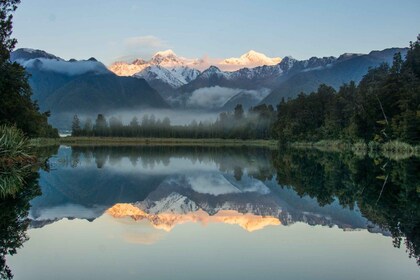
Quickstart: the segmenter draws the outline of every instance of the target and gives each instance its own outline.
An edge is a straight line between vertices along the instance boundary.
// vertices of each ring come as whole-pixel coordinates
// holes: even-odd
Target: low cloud
[[[216,86],[214,87],[201,88],[192,92],[191,97],[188,99],[187,104],[189,107],[213,109],[215,108],[219,108],[225,104],[227,100],[228,100],[241,91],[241,89],[223,88],[225,87]]]
[[[196,90],[192,92],[189,98],[186,103],[188,107],[192,108],[213,109],[217,109],[222,107],[228,101],[233,97],[239,94],[239,93],[243,96],[249,96],[257,103],[267,96],[270,92],[270,89],[262,88],[258,90],[247,90],[236,88],[228,88],[217,86],[212,87],[201,88]]]
[[[101,74],[109,72],[107,68],[100,62],[96,61],[82,60],[84,61],[67,61],[40,58],[36,59],[32,59],[21,64],[28,68],[35,67],[47,71],[51,71],[66,74],[71,76],[74,75],[80,75],[89,72],[101,73]]]

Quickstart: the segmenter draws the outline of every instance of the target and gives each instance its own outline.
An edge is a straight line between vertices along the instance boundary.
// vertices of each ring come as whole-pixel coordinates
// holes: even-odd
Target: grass
[[[0,157],[5,158],[31,157],[28,154],[29,143],[28,139],[24,136],[23,132],[15,127],[11,127],[4,125],[0,125]]]
[[[22,131],[13,126],[9,126],[1,125],[0,128],[0,200],[10,196],[14,196],[21,190],[25,183],[24,179],[33,165],[37,163],[37,159],[29,154],[30,147],[29,142]]]
[[[77,146],[93,145],[97,146],[114,145],[134,145],[167,146],[261,146],[273,148],[277,148],[278,143],[274,140],[252,140],[230,139],[201,139],[179,138],[140,138],[118,137],[64,137],[57,139],[35,139],[31,140],[31,145],[36,146],[41,146],[62,144],[66,145]]]

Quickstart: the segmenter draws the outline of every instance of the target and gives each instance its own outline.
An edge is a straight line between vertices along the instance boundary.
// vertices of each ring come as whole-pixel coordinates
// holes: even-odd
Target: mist
[[[250,100],[253,100],[253,103],[258,104],[262,100],[270,93],[270,89],[263,88],[256,90],[249,90],[238,88],[230,88],[215,86],[211,87],[201,88],[196,90],[192,92],[190,96],[186,102],[186,106],[192,108],[214,109],[218,109],[222,107],[231,99],[240,94],[243,96],[247,96]]]
[[[162,109],[140,109],[136,110],[118,110],[109,112],[87,113],[74,113],[76,112],[63,113],[56,115],[53,114],[50,119],[50,123],[57,127],[61,132],[65,132],[71,129],[71,125],[74,115],[77,114],[83,125],[88,117],[94,122],[97,117],[97,115],[102,113],[108,121],[111,117],[115,117],[121,120],[124,125],[129,124],[133,117],[136,117],[140,123],[145,115],[154,116],[156,120],[162,120],[166,117],[169,118],[171,125],[188,125],[194,120],[198,122],[208,123],[212,123],[216,121],[218,117],[218,112],[205,111],[196,109],[186,110]]]
[[[68,61],[48,59],[40,58],[33,59],[23,62],[22,65],[26,68],[39,68],[46,71],[51,71],[60,73],[65,74],[70,76],[79,75],[89,72],[93,72],[103,74],[109,73],[109,71],[101,62],[88,60],[78,61]]]

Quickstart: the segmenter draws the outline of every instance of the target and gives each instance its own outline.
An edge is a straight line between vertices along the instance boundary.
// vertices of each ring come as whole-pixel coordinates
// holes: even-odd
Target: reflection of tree
[[[47,171],[49,168],[46,162],[48,158],[58,150],[58,146],[45,146],[47,147],[37,148],[32,152],[37,155],[38,164],[33,166],[19,164],[12,166],[0,166],[0,258],[0,279],[10,279],[14,277],[6,262],[6,255],[11,255],[16,254],[18,248],[22,247],[23,243],[28,240],[26,233],[29,223],[27,218],[30,207],[30,200],[42,193],[38,184],[39,175],[37,172],[38,168],[40,167]]]
[[[237,166],[234,169],[234,176],[237,181],[240,181],[243,175],[243,172],[241,167]]]
[[[22,189],[13,196],[9,196],[6,198],[0,199],[0,279],[10,279],[14,276],[6,263],[6,255],[11,255],[16,254],[18,248],[22,247],[23,243],[28,240],[26,233],[29,223],[27,217],[30,206],[29,201],[40,194],[40,189],[38,185],[38,173],[34,172],[30,172],[24,177],[25,185]]]
[[[133,167],[139,165],[145,168],[152,169],[159,165],[169,166],[172,158],[188,158],[194,164],[197,162],[215,162],[221,172],[230,172],[239,176],[238,170],[234,168],[240,168],[243,173],[245,168],[248,172],[248,175],[262,180],[271,179],[274,172],[268,160],[271,155],[271,150],[266,148],[236,147],[219,147],[157,146],[74,146],[72,149],[72,157],[73,161],[78,161],[79,157],[90,158],[94,158],[97,168],[101,168],[107,164],[114,165],[120,162],[123,158],[127,158]]]
[[[279,184],[292,187],[300,196],[308,195],[317,199],[321,205],[330,204],[337,198],[341,205],[352,208],[356,205],[360,208],[361,213],[372,222],[389,231],[394,239],[394,245],[399,247],[404,237],[410,257],[415,257],[420,265],[420,238],[418,234],[420,230],[420,197],[416,185],[420,180],[418,170],[420,165],[418,159],[412,159],[395,162],[377,158],[373,159],[367,158],[356,158],[351,155],[341,155],[337,154],[305,151],[305,154],[297,152],[284,154],[274,153],[273,163],[277,171],[277,179]]]

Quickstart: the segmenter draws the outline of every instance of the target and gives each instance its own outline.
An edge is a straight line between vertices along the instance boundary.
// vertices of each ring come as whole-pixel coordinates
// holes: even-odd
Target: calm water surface
[[[393,161],[381,158],[358,157],[303,151],[289,153],[260,148],[119,147],[62,147],[57,151],[50,151],[49,167],[27,176],[26,181],[38,187],[39,192],[33,191],[0,205],[4,211],[0,237],[2,245],[12,249],[1,264],[2,276],[9,269],[16,279],[367,279],[420,279],[419,258],[419,189],[418,160]]]

